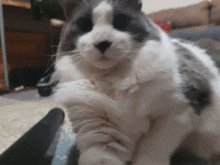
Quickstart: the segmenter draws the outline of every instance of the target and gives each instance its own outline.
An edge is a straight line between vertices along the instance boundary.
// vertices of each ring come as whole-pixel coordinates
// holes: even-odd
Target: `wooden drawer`
[[[9,70],[18,67],[31,67],[48,66],[52,63],[50,61],[51,55],[50,57],[49,35],[47,34],[43,34],[24,32],[16,32],[6,31],[5,34],[6,41],[7,59],[9,67]],[[1,46],[0,49],[0,80],[4,77],[3,73],[2,56]]]

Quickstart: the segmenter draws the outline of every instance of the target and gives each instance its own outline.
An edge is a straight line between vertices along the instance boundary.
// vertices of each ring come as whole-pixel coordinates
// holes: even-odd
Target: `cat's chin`
[[[111,59],[107,57],[102,57],[98,59],[98,60],[94,62],[90,62],[90,64],[94,67],[98,69],[104,69],[102,70],[110,69],[115,66],[119,63],[119,61]]]

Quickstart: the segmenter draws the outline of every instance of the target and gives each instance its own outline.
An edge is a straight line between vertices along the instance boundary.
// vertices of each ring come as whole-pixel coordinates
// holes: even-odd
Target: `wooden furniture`
[[[50,21],[48,18],[44,18],[41,20],[34,20],[30,7],[30,3],[15,1],[3,0],[3,8],[4,18],[5,32],[6,46],[8,66],[9,71],[14,68],[21,67],[29,67],[49,66],[50,62],[49,61],[51,57],[50,36]],[[4,88],[4,81],[3,66],[2,61],[1,46],[0,49],[0,88]]]

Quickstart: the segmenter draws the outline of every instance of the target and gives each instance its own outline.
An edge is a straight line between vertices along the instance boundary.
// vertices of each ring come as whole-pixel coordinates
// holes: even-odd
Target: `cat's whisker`
[[[79,52],[65,52],[60,54],[63,56],[67,56],[66,55],[72,56],[78,53],[79,55]]]
[[[57,55],[55,54],[47,54],[44,56],[49,56],[49,57],[53,56],[53,57]]]
[[[81,54],[80,52],[74,52],[67,55],[73,56]]]
[[[70,57],[76,58],[80,56],[80,54],[73,54],[75,55],[70,55]]]
[[[60,61],[58,60],[59,61],[54,61],[54,63],[50,65],[54,65],[54,66]]]
[[[127,50],[126,53],[137,53],[137,51]]]
[[[140,34],[133,34],[132,37],[140,36]]]
[[[73,58],[74,63],[75,62],[80,60],[83,59],[79,56],[80,57]]]
[[[83,59],[79,59],[79,61],[77,61],[76,60],[75,65],[84,65],[84,60]]]
[[[54,62],[53,64],[52,64],[46,69],[45,73],[49,71],[51,68],[55,66]]]
[[[73,50],[62,52],[63,53],[69,53],[78,52],[80,51],[76,49],[74,50]]]
[[[67,55],[74,58],[71,58],[75,61],[76,61],[81,58],[80,54],[79,53],[77,54],[70,55],[66,54],[62,54],[63,56]],[[53,61],[55,62],[51,65],[56,65],[59,61],[58,59],[58,61]],[[55,54],[55,56],[56,56],[56,55]]]
[[[123,1],[117,1],[117,5],[116,3],[117,6],[121,6]]]
[[[44,56],[50,57],[47,63],[47,64],[50,63],[50,62],[55,60],[57,55],[55,54],[51,54],[53,55],[46,55]]]
[[[79,50],[75,49],[77,50],[73,50],[70,52],[80,52],[80,50]]]

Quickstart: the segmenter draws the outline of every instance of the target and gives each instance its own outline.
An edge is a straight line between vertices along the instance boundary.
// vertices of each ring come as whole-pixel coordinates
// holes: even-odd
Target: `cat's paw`
[[[79,105],[83,105],[88,106],[92,108],[109,111],[115,111],[116,108],[117,110],[117,106],[114,100],[111,99],[106,95],[95,90],[95,86],[92,85],[89,81],[80,80],[66,83],[59,84],[59,85],[53,96],[54,100],[58,103],[68,107]]]
[[[116,158],[100,157],[96,159],[94,157],[93,160],[85,159],[84,160],[79,162],[79,165],[127,165],[125,164],[120,160],[117,158]]]
[[[137,80],[135,76],[130,76],[126,78],[116,84],[116,88],[121,91],[125,90],[129,90],[129,89],[133,88],[133,85],[134,87],[137,83]]]
[[[79,165],[127,165],[124,162],[114,155],[108,152],[107,152],[103,149],[101,149],[97,147],[92,147],[83,153],[81,155],[79,159]]]
[[[84,79],[80,79],[80,80],[64,83],[58,84],[57,88],[53,96],[55,101],[62,104],[69,103],[74,103],[74,101],[77,102],[78,98],[84,97],[82,96],[87,94],[85,93],[88,93],[88,91],[92,91],[94,89],[94,85],[88,80]]]
[[[139,85],[136,78],[133,76],[129,76],[131,77],[128,77],[121,81],[117,83],[116,83],[115,87],[117,90],[117,96],[121,97],[119,96],[126,97],[124,96],[129,95],[135,92],[140,89]]]
[[[91,83],[91,81],[87,79],[81,79],[73,82],[75,87],[79,87],[79,88],[92,90],[96,87]]]
[[[82,79],[74,81],[58,84],[56,92],[62,92],[63,94],[70,93],[75,94],[73,93],[77,94],[77,92],[81,92],[80,93],[85,90],[93,90],[95,87],[94,86],[89,80],[85,79]]]
[[[96,87],[91,83],[92,82],[86,79],[80,79],[78,80],[65,83],[62,83],[57,86],[60,88],[65,88],[71,91],[86,90],[92,90]]]

